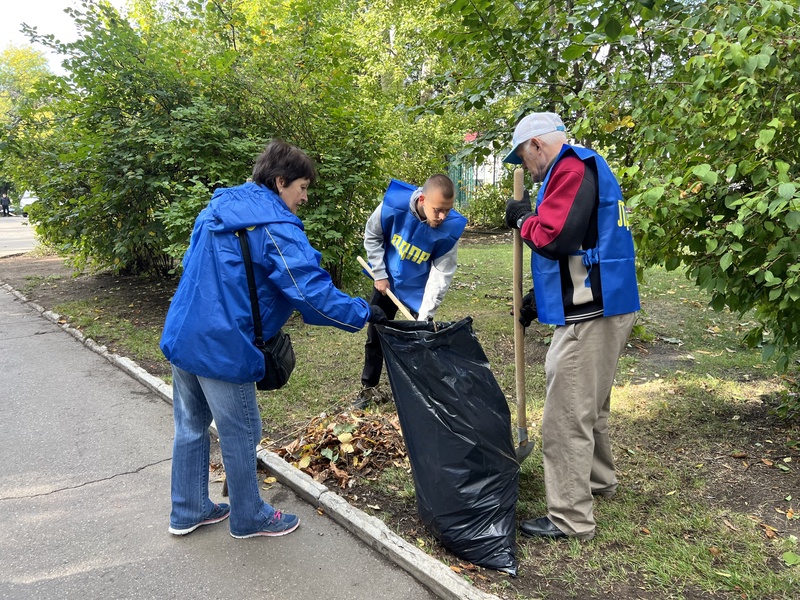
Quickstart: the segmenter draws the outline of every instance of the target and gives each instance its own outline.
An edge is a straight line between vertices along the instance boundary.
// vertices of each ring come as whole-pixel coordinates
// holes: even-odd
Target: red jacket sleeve
[[[578,157],[568,155],[559,160],[553,167],[544,197],[534,216],[525,220],[521,229],[521,237],[531,242],[534,250],[548,258],[555,259],[573,253],[583,245],[596,200],[596,177],[586,169],[585,165]]]

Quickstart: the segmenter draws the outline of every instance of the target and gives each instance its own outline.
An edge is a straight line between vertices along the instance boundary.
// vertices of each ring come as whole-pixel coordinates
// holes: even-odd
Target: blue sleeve
[[[320,266],[321,255],[310,244],[304,233],[299,227],[283,224],[265,225],[264,251],[273,268],[269,269],[269,278],[289,302],[302,316],[305,322],[313,325],[334,326],[344,330],[353,332],[358,331],[365,326],[370,313],[368,304],[363,298],[353,298],[336,288],[328,272]]]

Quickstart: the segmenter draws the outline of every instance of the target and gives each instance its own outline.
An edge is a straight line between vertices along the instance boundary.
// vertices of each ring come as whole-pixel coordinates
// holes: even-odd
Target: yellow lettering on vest
[[[618,212],[619,216],[617,225],[620,227],[630,228],[626,209],[624,203],[621,199],[618,203]]]
[[[394,234],[392,241],[392,245],[396,247],[402,259],[403,257],[403,245],[406,244],[399,234]]]
[[[400,256],[401,260],[410,260],[418,264],[425,262],[430,258],[430,253],[424,252],[419,248],[402,239],[399,234],[394,234],[390,243],[395,247],[396,247]]]
[[[411,246],[409,242],[405,241],[404,240],[398,248],[401,258],[405,259],[407,255],[408,251]]]

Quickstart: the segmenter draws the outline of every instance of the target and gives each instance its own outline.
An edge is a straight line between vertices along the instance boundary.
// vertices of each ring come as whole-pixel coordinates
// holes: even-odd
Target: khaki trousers
[[[542,423],[542,440],[544,476],[549,519],[567,535],[589,539],[594,536],[593,493],[612,494],[618,485],[615,473],[608,430],[611,391],[618,361],[635,322],[636,312],[556,327],[545,361],[546,383],[546,398]]]

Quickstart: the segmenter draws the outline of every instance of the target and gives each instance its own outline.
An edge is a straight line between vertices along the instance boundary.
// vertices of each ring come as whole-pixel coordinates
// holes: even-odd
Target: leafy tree
[[[52,79],[38,90],[39,98],[50,100],[23,113],[24,120],[14,133],[11,154],[16,157],[18,175],[32,182],[42,200],[30,214],[43,238],[70,254],[78,266],[90,265],[137,273],[163,273],[171,268],[171,256],[164,251],[169,242],[167,228],[158,215],[177,198],[202,193],[206,198],[210,187],[244,178],[240,158],[243,151],[252,156],[255,147],[248,138],[235,134],[242,124],[207,97],[214,74],[203,69],[206,54],[184,54],[180,38],[168,35],[167,29],[145,31],[135,28],[110,5],[85,1],[84,12],[70,11],[84,34],[74,43],[62,45],[49,38],[38,38],[68,56],[64,63],[68,77]],[[20,163],[36,156],[37,173],[32,173]]]
[[[82,9],[70,11],[83,34],[77,42],[65,45],[45,36],[31,35],[65,53],[67,77],[54,78],[36,92],[40,103],[26,111],[7,153],[15,158],[17,178],[27,177],[43,200],[32,216],[45,238],[71,254],[77,263],[133,272],[167,272],[186,247],[192,221],[215,187],[240,183],[248,176],[254,156],[273,135],[302,146],[317,161],[322,179],[303,215],[310,238],[323,252],[324,263],[338,281],[357,270],[351,256],[360,250],[362,226],[390,176],[420,179],[443,167],[457,137],[458,121],[418,124],[394,108],[419,97],[421,62],[429,61],[430,40],[424,44],[395,37],[399,48],[413,48],[394,57],[390,45],[364,43],[377,37],[362,21],[365,14],[386,23],[412,3],[384,4],[261,0],[217,0],[211,3],[134,0],[126,17],[101,1],[83,0]],[[426,10],[400,18],[402,31],[424,42],[428,25],[414,21],[436,4],[429,0]],[[38,174],[24,170],[23,157],[37,156]],[[389,85],[384,75],[390,67],[396,84]]]
[[[45,78],[50,74],[47,64],[47,60],[41,52],[31,47],[20,47],[13,45],[8,45],[0,54],[0,192],[10,192],[14,186],[12,181],[7,180],[9,166],[3,163],[2,150],[7,146],[6,133],[18,121],[18,112],[39,81]]]
[[[754,345],[768,335],[763,356],[779,351],[779,365],[786,367],[800,344],[800,297],[797,229],[800,224],[797,129],[798,109],[798,9],[796,3],[771,0],[660,2],[649,0],[615,2],[572,0],[560,4],[542,1],[509,3],[503,0],[458,0],[441,9],[458,17],[458,26],[440,33],[441,39],[455,51],[453,67],[430,80],[438,94],[420,108],[429,112],[488,110],[496,125],[486,128],[478,153],[506,145],[517,116],[532,110],[553,110],[562,114],[579,142],[601,150],[615,167],[632,208],[639,257],[644,265],[662,263],[672,269],[685,266],[689,277],[711,293],[711,304],[717,311],[726,307],[742,314],[754,309],[759,322],[745,338]]]
[[[800,147],[797,142],[800,113],[800,74],[798,5],[766,0],[757,2],[711,3],[706,11],[669,24],[673,32],[682,32],[687,59],[675,63],[675,71],[661,96],[639,104],[630,115],[636,124],[636,162],[625,172],[629,178],[641,177],[638,186],[632,190],[631,199],[641,217],[641,256],[648,264],[663,262],[671,269],[686,264],[690,278],[711,294],[711,306],[720,311],[724,306],[741,315],[753,309],[760,323],[745,336],[752,346],[766,340],[763,353],[766,359],[779,350],[779,365],[785,369],[800,345],[800,241],[797,234],[800,227]]]
[[[8,45],[0,54],[0,122],[6,124],[13,120],[12,110],[20,104],[25,96],[32,91],[37,82],[49,74],[46,58],[43,53],[31,47]]]

